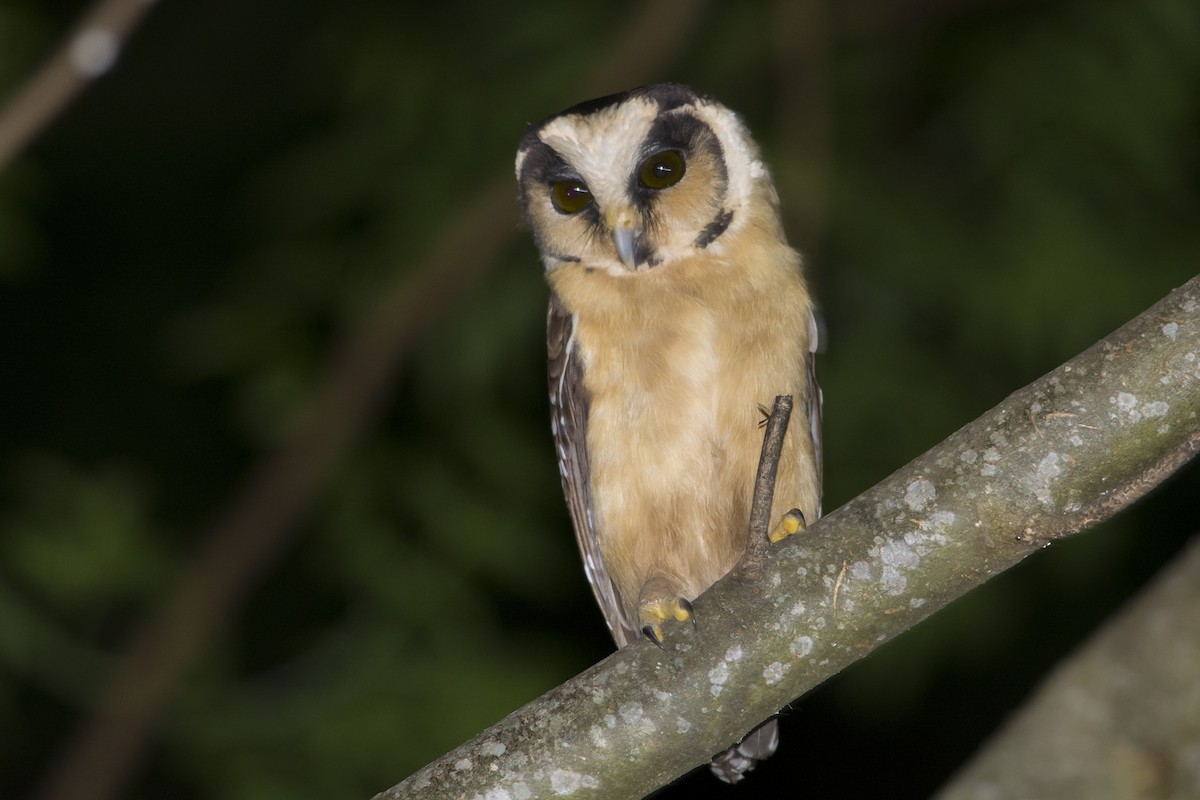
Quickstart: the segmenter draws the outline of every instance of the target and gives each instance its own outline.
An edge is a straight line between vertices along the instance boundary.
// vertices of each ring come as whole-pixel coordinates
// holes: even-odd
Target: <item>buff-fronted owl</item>
[[[691,618],[691,602],[732,568],[746,551],[753,484],[762,447],[762,412],[777,395],[792,394],[795,406],[778,469],[771,520],[797,507],[810,522],[821,512],[820,392],[813,375],[816,327],[799,255],[786,243],[771,175],[740,117],[707,95],[680,84],[657,84],[583,103],[529,127],[520,145],[515,167],[522,211],[542,256],[551,293],[548,318],[549,382],[553,431],[564,489],[588,580],[619,648],[645,635],[661,645],[663,620]],[[713,761],[713,772],[731,783],[776,748],[778,727],[772,719]]]

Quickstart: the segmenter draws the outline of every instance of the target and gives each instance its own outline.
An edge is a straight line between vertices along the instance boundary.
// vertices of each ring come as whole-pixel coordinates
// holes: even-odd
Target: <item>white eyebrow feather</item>
[[[628,178],[635,166],[643,143],[659,113],[657,104],[645,98],[634,98],[618,105],[588,114],[569,114],[550,120],[539,133],[540,140],[558,153],[579,172],[602,207],[624,201],[628,187]]]

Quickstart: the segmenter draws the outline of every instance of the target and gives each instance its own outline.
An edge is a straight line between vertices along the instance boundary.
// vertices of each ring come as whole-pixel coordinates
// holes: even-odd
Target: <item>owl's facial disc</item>
[[[729,234],[745,224],[754,194],[762,182],[768,206],[773,193],[756,149],[736,115],[706,97],[684,87],[657,85],[584,103],[528,128],[516,161],[522,203],[548,270],[580,261],[615,275],[636,273],[678,262],[704,251],[722,253]]]

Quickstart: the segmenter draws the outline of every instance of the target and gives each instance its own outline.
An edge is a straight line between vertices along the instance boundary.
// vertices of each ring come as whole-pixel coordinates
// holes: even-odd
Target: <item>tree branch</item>
[[[62,44],[0,110],[0,171],[85,88],[113,66],[125,41],[153,4],[153,0],[101,0],[94,4],[65,38]]]
[[[1200,542],[1200,537],[1122,612],[1075,655],[1058,668],[1032,700],[937,797],[941,800],[1107,797],[1192,797],[1200,783],[1200,759],[1195,758],[1200,740],[1200,624]]]
[[[1107,519],[1168,476],[1200,450],[1200,276],[1082,354],[1023,389],[871,489],[777,547],[760,570],[735,570],[694,603],[699,626],[668,625],[666,653],[646,642],[630,645],[536,700],[378,797],[382,799],[486,796],[639,798],[704,762],[775,711],[971,589],[1049,543]]]
[[[749,522],[750,552],[756,552],[765,548],[770,522],[770,513],[773,501],[779,462],[781,457],[783,444],[793,406],[792,395],[780,395],[775,398],[772,411],[766,421],[764,439],[755,480]]]

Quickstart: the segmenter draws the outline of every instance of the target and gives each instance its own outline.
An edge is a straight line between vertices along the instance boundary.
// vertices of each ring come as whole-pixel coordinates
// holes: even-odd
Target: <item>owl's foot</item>
[[[642,624],[642,633],[663,650],[663,636],[661,624],[668,619],[673,618],[679,621],[691,620],[694,627],[695,620],[691,603],[685,598],[681,597],[672,597],[648,600],[643,600],[639,605],[639,619]]]
[[[806,529],[807,525],[803,512],[796,508],[794,508],[784,514],[781,520],[768,535],[769,542],[777,543],[798,532]]]

